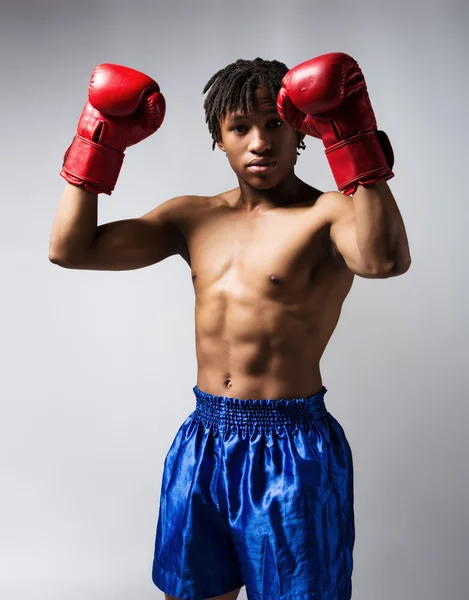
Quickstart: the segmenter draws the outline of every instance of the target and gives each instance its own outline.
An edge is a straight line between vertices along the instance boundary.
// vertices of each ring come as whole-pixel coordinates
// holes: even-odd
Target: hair
[[[252,109],[255,90],[263,84],[267,85],[270,89],[274,103],[282,84],[282,79],[289,69],[284,63],[275,60],[271,61],[264,60],[259,57],[253,60],[239,59],[235,62],[228,65],[213,75],[206,84],[203,90],[203,94],[210,90],[204,102],[204,108],[209,131],[212,137],[212,151],[221,139],[220,121],[227,111],[240,110],[245,113],[249,113]],[[301,138],[302,133],[298,132],[298,150],[307,148]]]

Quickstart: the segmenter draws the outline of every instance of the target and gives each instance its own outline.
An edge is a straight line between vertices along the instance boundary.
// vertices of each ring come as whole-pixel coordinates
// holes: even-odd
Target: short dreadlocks
[[[206,115],[206,121],[213,141],[212,150],[214,150],[217,142],[221,140],[220,120],[227,111],[238,110],[247,113],[251,111],[255,89],[264,84],[269,86],[273,101],[276,102],[277,95],[282,83],[282,79],[289,69],[284,63],[275,60],[271,61],[264,60],[259,57],[253,60],[240,59],[220,70],[211,77],[203,89],[203,95],[211,88],[204,102],[204,107]],[[298,149],[306,149],[305,143],[301,140],[301,135],[298,131]]]

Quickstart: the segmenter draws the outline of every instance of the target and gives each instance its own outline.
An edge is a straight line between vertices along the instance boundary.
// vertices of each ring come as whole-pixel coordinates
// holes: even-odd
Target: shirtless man
[[[363,76],[355,60],[337,52],[308,61],[290,70],[279,61],[237,61],[212,76],[203,92],[209,91],[204,106],[214,146],[224,152],[240,184],[236,188],[210,197],[185,196],[169,199],[142,217],[97,225],[97,194],[113,192],[126,148],[156,131],[164,119],[164,99],[156,82],[141,73],[114,65],[99,65],[93,74],[87,102],[71,147],[67,151],[61,175],[68,181],[52,229],[49,258],[54,263],[70,269],[121,270],[143,268],[178,253],[188,264],[194,287],[197,361],[196,408],[180,427],[165,460],[152,578],[168,600],[176,598],[235,600],[244,584],[249,600],[313,598],[323,600],[350,600],[354,536],[352,454],[342,427],[326,409],[319,361],[334,330],[355,275],[368,278],[387,278],[405,273],[410,265],[409,247],[401,215],[386,181],[392,177],[392,149],[384,132],[378,132]],[[323,193],[297,178],[293,169],[306,134],[322,139],[339,190]]]

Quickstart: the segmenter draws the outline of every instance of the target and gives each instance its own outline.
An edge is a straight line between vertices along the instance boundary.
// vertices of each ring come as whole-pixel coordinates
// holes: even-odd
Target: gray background
[[[120,63],[143,71],[158,80],[167,101],[167,117],[159,133],[128,150],[115,194],[99,199],[99,223],[142,215],[168,198],[183,194],[214,194],[238,185],[222,152],[213,152],[204,119],[202,87],[214,72],[239,58],[279,59],[291,67],[319,54],[341,50],[357,58],[364,72],[379,126],[389,134],[396,155],[395,178],[390,183],[407,227],[413,263],[406,275],[385,280],[356,279],[321,364],[328,408],[344,426],[354,454],[356,528],[353,600],[462,600],[468,597],[468,340],[467,165],[467,104],[468,10],[462,1],[256,2],[110,2],[14,1],[2,4],[0,23],[2,81],[1,208],[1,396],[0,595],[11,600],[110,600],[164,598],[150,578],[164,457],[181,423],[195,407],[194,297],[189,268],[179,256],[142,270],[115,273],[65,270],[48,262],[49,234],[65,181],[59,176],[63,153],[72,139],[86,96],[92,68],[102,62]],[[301,179],[321,189],[336,189],[320,141],[309,138],[296,170]]]

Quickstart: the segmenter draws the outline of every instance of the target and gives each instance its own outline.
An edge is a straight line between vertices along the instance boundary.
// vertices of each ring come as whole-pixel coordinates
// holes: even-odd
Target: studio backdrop
[[[238,185],[224,154],[212,149],[203,109],[202,87],[215,72],[238,58],[280,60],[290,67],[323,53],[338,51],[352,55],[362,67],[379,127],[388,133],[395,152],[395,176],[389,183],[405,222],[412,256],[411,270],[399,277],[373,280],[356,277],[337,327],[321,361],[327,408],[343,424],[354,456],[356,537],[352,596],[358,600],[466,600],[469,588],[468,362],[468,295],[467,105],[468,7],[462,0],[415,2],[396,0],[253,2],[106,0],[72,2],[20,0],[2,3],[0,13],[2,137],[0,347],[2,355],[0,441],[0,596],[9,600],[147,600],[164,597],[150,579],[164,457],[181,423],[196,406],[192,388],[196,382],[194,296],[190,268],[178,255],[145,269],[121,272],[69,270],[48,261],[49,235],[65,182],[59,175],[64,153],[74,136],[94,66],[109,61],[143,71],[158,82],[167,102],[166,118],[158,133],[128,149],[114,194],[99,196],[99,223],[141,216],[167,199],[184,194],[213,195]],[[320,140],[309,138],[296,166],[297,176],[320,190],[336,188]]]

